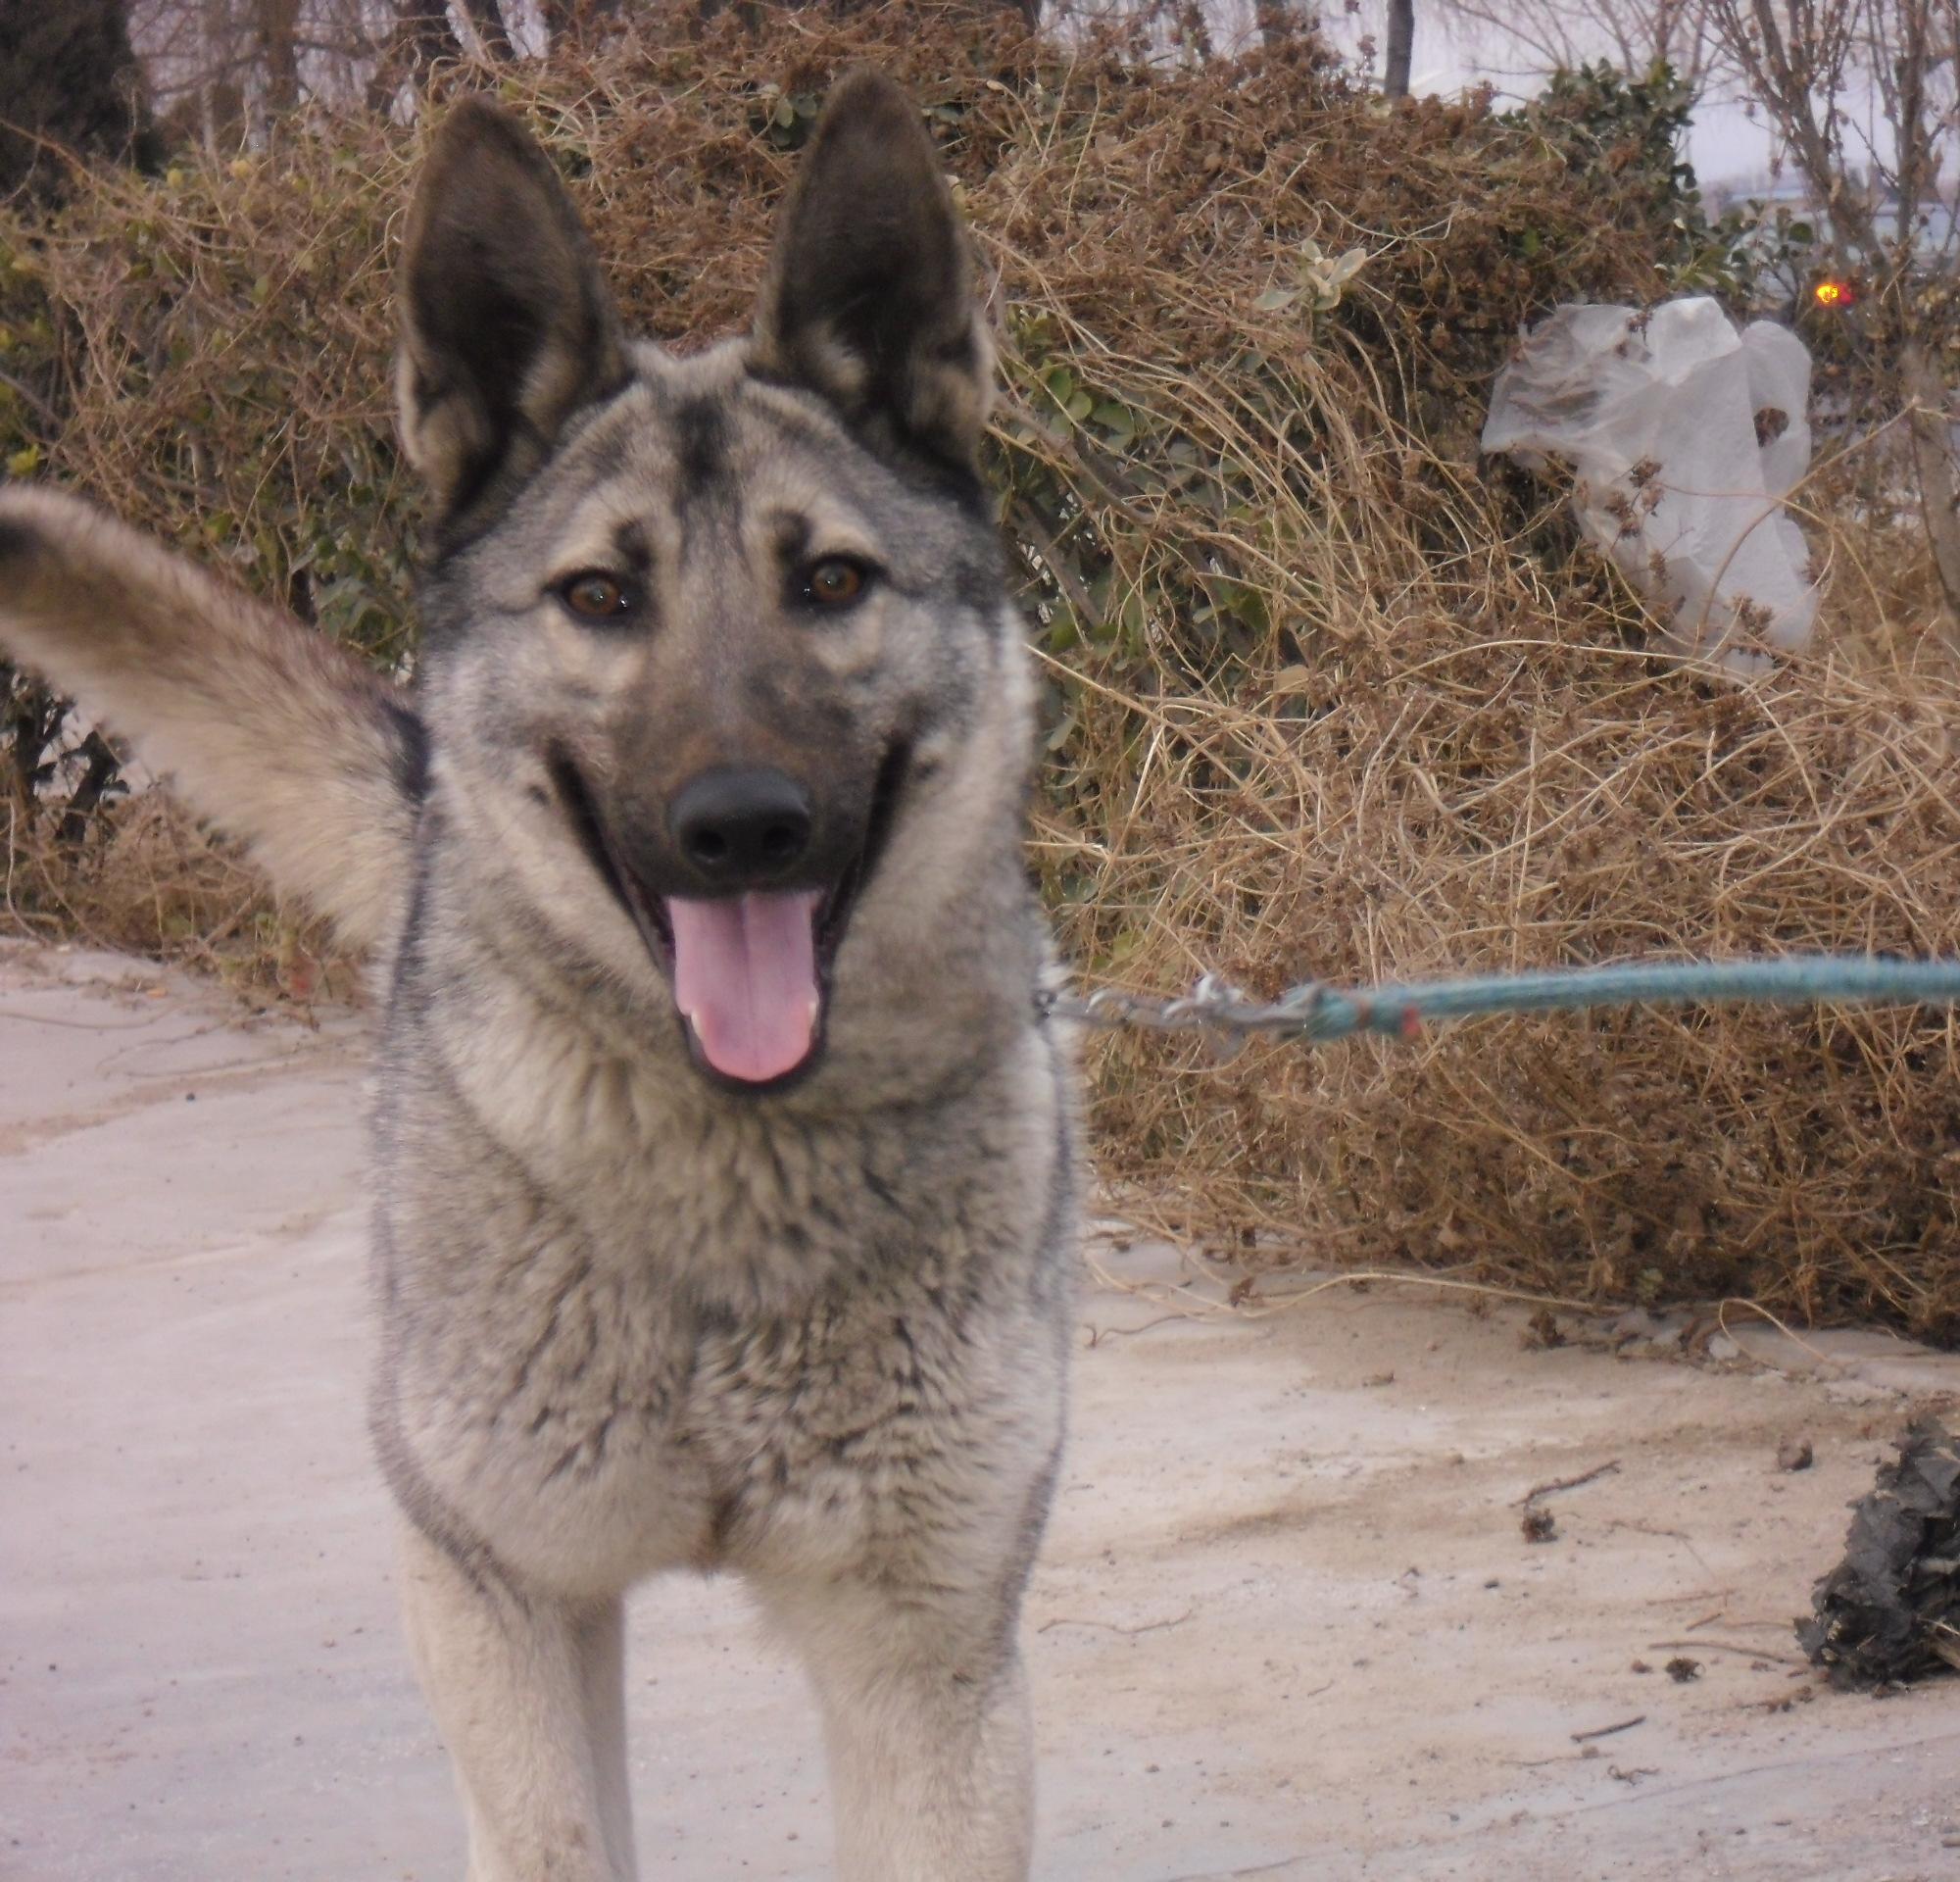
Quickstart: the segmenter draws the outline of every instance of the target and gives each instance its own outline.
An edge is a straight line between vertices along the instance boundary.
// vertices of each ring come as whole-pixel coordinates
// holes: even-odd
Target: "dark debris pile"
[[[1856,1504],[1842,1561],[1816,1585],[1813,1616],[1796,1622],[1797,1637],[1812,1661],[1826,1669],[1834,1685],[1844,1690],[1868,1690],[1903,1684],[1960,1667],[1960,1442],[1936,1419],[1916,1422],[1900,1441],[1898,1461],[1879,1467],[1875,1489]]]

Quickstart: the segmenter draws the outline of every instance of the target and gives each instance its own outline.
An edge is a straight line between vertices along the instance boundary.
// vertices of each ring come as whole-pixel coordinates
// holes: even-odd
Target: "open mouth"
[[[910,754],[902,742],[894,742],[880,762],[861,843],[842,872],[827,885],[757,889],[710,897],[662,896],[642,881],[613,839],[573,761],[560,749],[547,754],[548,768],[585,854],[636,925],[644,944],[669,979],[680,1022],[696,1065],[719,1084],[749,1092],[782,1089],[808,1075],[821,1056],[832,967],[852,913],[887,843]]]

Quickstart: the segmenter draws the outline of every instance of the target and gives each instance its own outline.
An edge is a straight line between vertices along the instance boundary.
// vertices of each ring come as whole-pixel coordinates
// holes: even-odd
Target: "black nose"
[[[774,768],[721,767],[698,774],[673,798],[668,818],[670,831],[684,858],[704,878],[731,888],[781,875],[804,857],[809,845],[812,823],[809,794],[797,780]]]

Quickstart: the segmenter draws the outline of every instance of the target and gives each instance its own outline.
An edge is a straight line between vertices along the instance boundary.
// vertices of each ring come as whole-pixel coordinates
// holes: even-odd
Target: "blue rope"
[[[1909,961],[1872,957],[1815,955],[1723,962],[1639,962],[1595,967],[1484,975],[1350,991],[1312,983],[1292,989],[1272,1004],[1256,1003],[1209,979],[1188,998],[1161,1003],[1114,992],[1098,993],[1085,1002],[1050,995],[1042,1006],[1097,1025],[1139,1024],[1155,1028],[1244,1035],[1259,1033],[1321,1044],[1366,1032],[1400,1038],[1414,1037],[1426,1021],[1635,1005],[1743,1004],[1866,1004],[1949,1006],[1960,1004],[1960,960]]]
[[[1315,1040],[1335,1040],[1364,1031],[1401,1037],[1429,1020],[1635,1005],[1741,1004],[1832,1004],[1952,1005],[1960,1002],[1960,961],[1911,962],[1853,956],[1793,956],[1776,959],[1727,962],[1636,963],[1578,969],[1558,969],[1387,986],[1368,993],[1300,989],[1309,1011],[1299,1036]]]

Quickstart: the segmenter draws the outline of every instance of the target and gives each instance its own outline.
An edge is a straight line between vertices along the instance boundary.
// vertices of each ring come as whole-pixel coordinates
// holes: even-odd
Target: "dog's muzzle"
[[[806,1075],[820,1056],[831,967],[848,918],[887,840],[909,761],[907,747],[895,742],[881,761],[865,808],[850,818],[851,835],[840,842],[839,817],[822,817],[804,783],[775,768],[716,765],[689,779],[669,800],[664,829],[651,846],[619,840],[568,754],[555,752],[548,762],[561,798],[590,859],[638,927],[650,953],[666,969],[695,1062],[717,1082],[746,1091],[779,1088]]]

